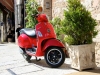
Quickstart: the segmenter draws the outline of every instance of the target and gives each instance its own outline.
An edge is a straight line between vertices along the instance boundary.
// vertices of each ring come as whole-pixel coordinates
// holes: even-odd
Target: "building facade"
[[[15,26],[14,19],[14,1],[13,0],[9,0],[5,1],[6,0],[0,0],[0,35],[1,33],[0,38],[0,42],[3,42],[7,41],[7,34],[10,28],[13,28],[11,27]]]
[[[4,26],[3,26],[3,34],[2,35],[3,37],[1,38],[4,39],[4,36],[3,36],[5,33],[7,33],[9,26],[7,19],[8,18],[7,15],[10,15],[10,17],[11,19],[14,19],[14,22],[16,22],[14,23],[15,29],[18,27],[19,24],[21,24],[22,19],[25,18],[25,2],[26,2],[26,0],[7,0],[6,2],[5,0],[0,0],[0,4],[4,6],[1,7],[0,8],[3,11],[3,14],[1,14],[1,17],[3,15],[3,19],[2,18],[0,19],[0,22],[1,20],[4,21]],[[67,7],[67,0],[36,0],[40,6],[41,5],[43,7],[43,13],[47,14],[50,20],[52,20],[53,18],[55,18],[55,17],[60,17],[61,19],[65,16],[63,16],[64,10],[66,10],[66,7]],[[100,60],[100,48],[99,47],[100,47],[100,0],[81,0],[81,3],[86,7],[86,9],[90,11],[93,18],[96,19],[97,22],[98,23],[98,26],[96,28],[99,31],[98,35],[96,37],[94,40],[96,42],[96,53],[97,53],[97,56],[98,58],[97,59]],[[6,3],[8,2],[10,4],[7,6],[7,4],[4,4],[4,2]],[[17,37],[16,37],[16,32],[15,32],[15,39],[17,39]],[[23,13],[21,12],[23,8],[24,9],[23,11],[24,11]],[[25,20],[24,20],[24,24],[25,24]],[[2,27],[0,26],[1,29]],[[10,1],[10,3],[8,1]],[[4,1],[4,2],[1,1]],[[14,3],[12,4],[12,3]],[[11,5],[9,6],[9,5]],[[5,10],[7,10],[5,11]],[[24,26],[25,27],[25,25]],[[6,8],[5,8],[6,7]],[[4,9],[5,9],[5,10]],[[6,15],[6,16],[5,15]],[[12,25],[11,25],[12,26]]]

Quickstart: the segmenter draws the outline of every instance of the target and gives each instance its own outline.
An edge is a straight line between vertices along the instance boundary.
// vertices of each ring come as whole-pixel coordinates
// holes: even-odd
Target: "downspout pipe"
[[[14,9],[15,17],[15,41],[17,44],[17,35],[16,30],[18,27],[18,25],[21,25],[22,16],[21,18],[22,14],[21,16],[22,4],[22,0],[14,0],[14,5],[15,11]]]

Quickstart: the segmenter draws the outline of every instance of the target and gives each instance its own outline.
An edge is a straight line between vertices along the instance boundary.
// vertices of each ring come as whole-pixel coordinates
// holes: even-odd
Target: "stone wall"
[[[93,18],[97,20],[98,26],[95,28],[99,31],[97,36],[96,37],[95,39],[94,37],[94,42],[96,42],[96,62],[100,63],[100,0],[82,0],[82,3],[87,9],[88,10],[90,11]]]
[[[51,21],[52,17],[52,0],[44,0],[44,13],[46,13]]]
[[[66,6],[66,0],[52,0],[52,18],[57,17],[63,18],[63,12]]]
[[[52,17],[52,0],[38,0],[36,1],[40,4],[39,5],[43,7],[43,13],[47,14],[47,15],[51,21]]]

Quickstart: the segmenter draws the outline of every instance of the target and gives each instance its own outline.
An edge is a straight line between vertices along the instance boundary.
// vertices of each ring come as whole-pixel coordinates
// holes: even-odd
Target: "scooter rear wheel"
[[[65,59],[65,55],[64,51],[60,48],[56,47],[54,47],[47,49],[47,50],[45,54],[45,59],[47,64],[53,68],[55,68],[59,67],[64,63]]]
[[[26,61],[30,62],[31,56],[26,53],[25,49],[21,48],[22,52],[21,55],[22,53],[22,55]]]
[[[26,53],[24,53],[22,54],[25,60],[29,62],[30,62],[31,56],[30,56]]]

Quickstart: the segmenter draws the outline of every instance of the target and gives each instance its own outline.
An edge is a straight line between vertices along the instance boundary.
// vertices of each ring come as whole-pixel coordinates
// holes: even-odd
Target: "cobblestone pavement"
[[[77,70],[71,69],[70,64],[70,59],[68,58],[66,58],[65,62],[61,67],[57,68],[50,68],[46,63],[43,57],[41,57],[42,60],[37,62],[33,56],[32,58],[32,62],[30,63],[26,62],[23,58],[21,54],[19,53],[19,49],[17,45],[13,43],[10,43],[6,44],[0,44],[0,75],[63,75],[71,73],[78,72]]]

